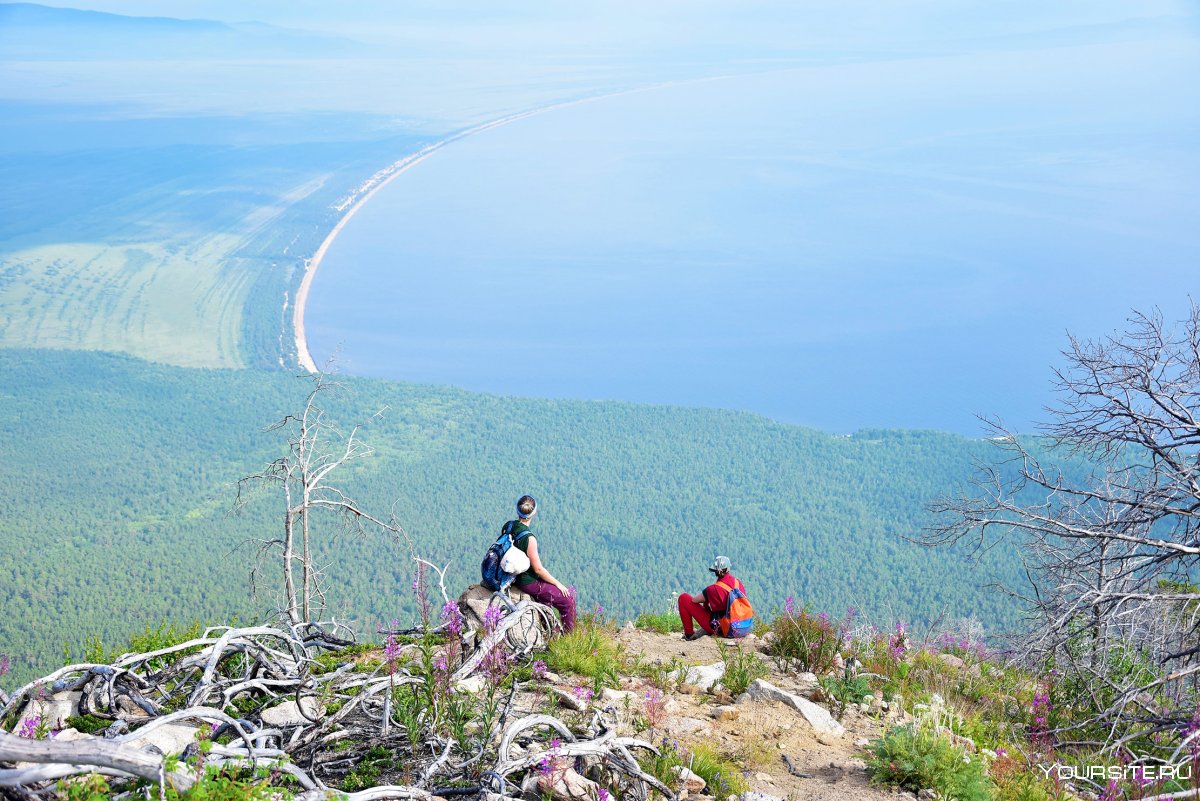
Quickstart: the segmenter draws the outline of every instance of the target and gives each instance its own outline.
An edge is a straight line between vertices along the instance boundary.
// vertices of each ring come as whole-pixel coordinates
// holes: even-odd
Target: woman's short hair
[[[524,518],[529,518],[536,512],[537,508],[536,500],[531,495],[523,495],[517,502],[516,506],[519,515]]]

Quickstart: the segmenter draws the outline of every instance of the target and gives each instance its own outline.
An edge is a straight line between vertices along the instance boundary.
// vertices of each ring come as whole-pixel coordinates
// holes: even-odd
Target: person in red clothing
[[[736,588],[745,593],[744,585],[730,573],[731,563],[727,556],[717,556],[709,569],[716,577],[716,581],[704,589],[702,593],[692,595],[685,593],[678,595],[678,607],[684,630],[684,640],[691,641],[708,634],[719,634],[717,620],[725,612],[730,589]],[[694,632],[694,624],[698,624],[702,631]]]

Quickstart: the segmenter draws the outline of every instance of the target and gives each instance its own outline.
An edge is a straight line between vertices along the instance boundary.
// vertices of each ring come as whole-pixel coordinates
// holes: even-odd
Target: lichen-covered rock
[[[50,730],[63,729],[67,718],[78,715],[78,706],[82,693],[77,691],[56,693],[45,698],[31,701],[27,703],[14,723],[13,733],[18,732],[27,719],[39,718]]]
[[[703,666],[696,666],[683,669],[682,683],[688,686],[694,687],[702,691],[708,690],[720,681],[726,671],[724,662]],[[673,677],[680,678],[678,672],[673,674]]]
[[[675,786],[680,789],[684,790],[689,795],[701,793],[706,789],[706,783],[704,779],[684,766],[680,765],[674,767],[673,771],[678,780]]]
[[[560,769],[552,770],[539,776],[537,780],[537,788],[541,794],[550,796],[558,801],[595,801],[599,796],[599,785],[576,772],[571,768],[567,767]]]
[[[458,606],[464,617],[468,630],[474,634],[475,643],[482,640],[483,618],[490,606],[504,606],[493,592],[478,584],[473,584],[458,598]],[[547,634],[541,626],[538,616],[531,610],[525,610],[522,614],[522,620],[511,628],[508,633],[508,641],[511,647],[529,650],[541,648],[546,644]],[[514,606],[530,597],[515,587],[508,588],[507,593]]]
[[[178,755],[189,745],[196,740],[196,736],[199,728],[195,726],[181,723],[168,723],[153,729],[144,735],[137,737],[130,741],[135,747],[164,755]]]
[[[747,693],[753,700],[773,700],[780,701],[797,710],[816,732],[832,734],[841,737],[846,731],[830,714],[826,709],[799,695],[784,691],[761,679],[757,679],[747,688]]]
[[[316,719],[324,712],[315,698],[306,697],[302,699],[304,713],[307,713],[308,717],[301,713],[301,709],[293,699],[262,711],[261,718],[264,724],[281,728],[307,725],[312,722],[310,718]]]

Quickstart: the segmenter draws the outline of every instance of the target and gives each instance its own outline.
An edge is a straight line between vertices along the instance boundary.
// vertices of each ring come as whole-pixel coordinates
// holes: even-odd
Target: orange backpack
[[[718,624],[721,635],[728,638],[743,638],[752,631],[754,611],[745,593],[740,581],[735,578],[736,585],[726,585],[729,589],[725,610],[717,619]]]

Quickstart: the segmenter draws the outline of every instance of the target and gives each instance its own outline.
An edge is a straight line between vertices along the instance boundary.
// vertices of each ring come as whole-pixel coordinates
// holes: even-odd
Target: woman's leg
[[[691,636],[694,630],[693,619],[706,634],[712,634],[711,615],[708,609],[693,601],[690,595],[685,593],[678,596],[678,608],[684,631],[684,636]]]
[[[576,618],[576,606],[573,598],[553,585],[539,580],[518,588],[523,592],[531,596],[535,601],[552,607],[560,614],[564,631],[568,633],[574,629]]]

